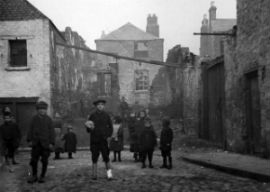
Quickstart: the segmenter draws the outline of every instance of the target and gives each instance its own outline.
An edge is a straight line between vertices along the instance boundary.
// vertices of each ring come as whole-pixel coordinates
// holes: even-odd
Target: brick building
[[[147,60],[152,60],[163,61],[163,39],[159,38],[159,27],[156,15],[148,15],[147,22],[146,32],[129,23],[124,25],[118,29],[106,35],[104,33],[101,38],[96,40],[96,49],[100,51],[110,52],[115,54]],[[132,61],[122,60],[115,60],[115,59],[103,56],[98,56],[97,61],[108,67],[113,63],[117,65],[118,71],[119,98],[125,97],[128,104],[132,105],[137,104],[145,106],[148,106],[150,102],[151,84],[160,67],[158,66],[152,65],[145,63],[140,63]]]
[[[226,32],[231,29],[235,24],[236,26],[236,19],[217,18],[217,13],[216,15],[217,8],[214,4],[214,2],[211,2],[211,6],[209,9],[209,18],[207,18],[207,15],[204,15],[201,28],[201,33],[217,33]],[[213,59],[223,54],[223,40],[224,36],[202,35],[200,39],[200,56],[203,57],[209,57]]]

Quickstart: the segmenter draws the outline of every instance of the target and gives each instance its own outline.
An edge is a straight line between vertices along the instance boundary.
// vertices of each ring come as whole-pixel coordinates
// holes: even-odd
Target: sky
[[[169,49],[179,44],[183,47],[189,47],[192,52],[199,55],[200,37],[192,34],[195,32],[200,32],[201,23],[204,13],[208,15],[208,11],[212,0],[28,0],[49,18],[50,18],[60,31],[64,31],[67,26],[71,27],[73,31],[77,31],[83,38],[91,49],[95,49],[95,39],[99,39],[103,30],[106,34],[117,29],[128,22],[133,24],[143,30],[146,30],[146,21],[148,14],[156,14],[158,18],[158,22],[160,27],[160,37],[164,39],[164,55],[166,56]],[[236,18],[236,0],[215,0],[215,5],[217,8],[217,18]]]

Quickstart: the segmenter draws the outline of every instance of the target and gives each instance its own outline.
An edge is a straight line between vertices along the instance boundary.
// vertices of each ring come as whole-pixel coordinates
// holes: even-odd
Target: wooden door
[[[36,113],[35,103],[17,103],[16,106],[17,121],[20,131],[21,129],[22,136],[21,145],[24,146],[26,145],[26,138],[27,132],[30,126],[30,123],[32,118]]]
[[[208,135],[209,140],[214,142],[223,146],[225,141],[223,127],[223,121],[224,97],[225,93],[224,92],[224,63],[222,62],[214,65],[209,68],[207,74],[208,72],[207,80],[208,84],[207,89],[207,99],[208,127],[209,137]]]
[[[0,98],[0,109],[2,110],[3,106],[8,106],[11,108],[12,114],[13,115],[16,122],[17,123],[22,134],[21,146],[26,146],[26,134],[29,128],[32,117],[36,112],[35,103],[36,105],[37,99],[38,98]],[[0,118],[0,122],[1,124],[1,119],[3,118]],[[1,112],[0,114],[2,115],[2,111]]]

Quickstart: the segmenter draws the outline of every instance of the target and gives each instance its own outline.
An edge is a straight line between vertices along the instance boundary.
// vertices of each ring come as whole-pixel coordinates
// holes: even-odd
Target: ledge
[[[140,94],[149,93],[149,90],[135,90],[134,93],[136,94]]]
[[[8,71],[30,71],[30,67],[6,67],[5,70]]]

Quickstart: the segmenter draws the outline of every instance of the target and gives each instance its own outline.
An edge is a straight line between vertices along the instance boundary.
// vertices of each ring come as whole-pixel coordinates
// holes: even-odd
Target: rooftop
[[[152,40],[161,39],[157,37],[142,30],[130,23],[127,23],[114,31],[106,35],[97,40]]]
[[[8,21],[23,20],[42,19],[48,19],[45,15],[30,3],[26,0],[0,0],[0,21]]]
[[[19,21],[39,19],[47,19],[56,30],[59,34],[64,41],[65,39],[61,33],[51,20],[39,10],[29,2],[26,0],[0,0],[0,21]]]
[[[227,31],[233,28],[234,25],[235,27],[236,23],[236,19],[215,19],[217,20],[213,20],[211,21],[212,31],[216,32],[220,32]]]

